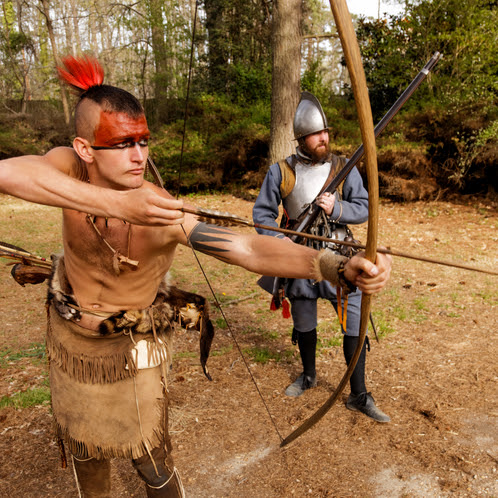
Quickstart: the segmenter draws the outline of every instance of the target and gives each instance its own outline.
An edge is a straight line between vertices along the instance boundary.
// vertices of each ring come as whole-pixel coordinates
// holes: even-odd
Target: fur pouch
[[[49,278],[47,296],[47,305],[53,304],[60,316],[67,320],[72,319],[78,321],[81,319],[81,312],[77,309],[78,305],[77,301],[66,275],[63,253],[59,255],[51,255],[52,263],[52,271]]]

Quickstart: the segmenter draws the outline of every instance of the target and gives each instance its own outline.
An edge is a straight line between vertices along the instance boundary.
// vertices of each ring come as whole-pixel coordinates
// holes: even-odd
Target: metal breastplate
[[[297,161],[294,167],[296,179],[294,188],[288,196],[283,200],[283,204],[290,220],[296,220],[311,202],[315,199],[327,180],[330,172],[331,162],[310,166]],[[322,210],[319,216],[308,230],[310,234],[321,236],[340,241],[343,240],[355,241],[352,233],[348,226],[343,224],[331,222]],[[326,248],[330,249],[336,253],[349,257],[355,254],[357,250],[338,244],[331,242],[319,241],[308,239],[305,244],[318,250]],[[338,194],[336,191],[336,198]]]
[[[314,200],[324,185],[329,175],[331,163],[329,162],[313,165],[306,165],[298,161],[295,166],[295,172],[296,178],[295,185],[291,193],[283,200],[283,204],[290,219],[297,219],[301,213],[305,210],[306,206]]]

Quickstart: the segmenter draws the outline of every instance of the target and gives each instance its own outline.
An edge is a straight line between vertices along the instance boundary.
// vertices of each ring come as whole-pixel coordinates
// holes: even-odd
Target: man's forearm
[[[239,234],[225,227],[216,226],[198,222],[192,228],[187,230],[189,243],[194,249],[217,258],[227,263],[237,265],[257,274],[269,276],[319,280],[324,277],[336,284],[343,285],[339,273],[341,262],[344,267],[343,276],[361,290],[370,293],[378,292],[385,284],[389,278],[391,263],[390,258],[377,253],[377,266],[367,260],[360,254],[347,261],[343,257],[329,259],[321,262],[331,267],[324,268],[319,259],[319,252],[309,247],[268,236],[252,234]],[[321,270],[317,272],[317,261]]]
[[[217,258],[227,263],[236,265],[254,273],[271,276],[278,276],[292,278],[312,278],[313,266],[313,259],[318,254],[316,250],[266,235],[250,234],[240,234],[228,228],[198,222],[189,235],[189,241],[194,249]]]
[[[0,162],[0,192],[7,194],[32,202],[57,207],[74,209],[79,211],[92,213],[96,215],[109,216],[113,203],[119,202],[119,198],[111,191],[90,185],[70,177],[64,173],[54,168],[35,156],[25,156]]]
[[[246,259],[245,265],[246,269],[262,275],[275,276],[289,278],[301,278],[305,279],[314,278],[315,273],[314,260],[318,255],[318,251],[307,246],[297,244],[293,243],[289,240],[284,240],[270,236],[256,236],[251,241],[251,250],[257,255]]]
[[[166,191],[158,189],[153,190],[149,183],[139,188],[123,191],[100,187],[75,179],[60,171],[36,156],[25,156],[10,160],[0,161],[0,192],[14,196],[35,203],[71,209],[99,216],[116,218],[125,220],[135,224],[155,226],[175,225],[183,222],[185,216],[180,210],[183,205],[182,201],[173,199]]]
[[[249,270],[262,275],[319,280],[325,278],[334,285],[338,285],[350,291],[352,286],[356,286],[363,292],[370,294],[380,291],[385,285],[389,279],[391,268],[391,258],[383,254],[377,253],[375,264],[365,259],[364,254],[360,253],[351,259],[335,255],[329,250],[317,251],[309,247],[271,237],[254,235],[251,239],[249,255],[245,257],[240,265]]]

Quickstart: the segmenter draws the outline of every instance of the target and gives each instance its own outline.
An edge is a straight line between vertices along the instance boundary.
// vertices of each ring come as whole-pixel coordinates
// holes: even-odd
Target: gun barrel
[[[435,52],[434,54],[424,67],[413,80],[375,127],[374,132],[376,138],[381,134],[386,127],[424,80],[436,64],[440,59],[442,55],[438,52]],[[358,163],[364,154],[364,148],[363,143],[352,155],[343,169],[336,177],[340,177],[340,180],[337,184],[334,189],[343,181],[352,168],[354,166]],[[325,188],[324,191],[329,189]],[[334,182],[335,178],[331,183]]]

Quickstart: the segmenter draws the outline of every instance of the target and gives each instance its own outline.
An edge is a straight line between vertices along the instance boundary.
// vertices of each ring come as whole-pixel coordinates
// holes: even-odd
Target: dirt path
[[[373,301],[374,316],[380,332],[380,343],[372,339],[367,361],[367,383],[380,407],[391,416],[392,422],[383,426],[345,409],[343,398],[318,425],[281,451],[279,435],[284,437],[322,404],[345,370],[335,316],[326,303],[320,303],[318,387],[297,400],[284,397],[283,389],[299,371],[298,353],[290,342],[291,321],[269,310],[269,297],[255,286],[256,275],[200,257],[231,326],[227,329],[218,310],[211,305],[217,333],[208,365],[214,382],[206,381],[198,362],[198,336],[182,330],[176,341],[176,355],[170,380],[171,422],[175,459],[189,497],[312,497],[332,496],[393,497],[498,496],[498,407],[497,380],[498,282],[497,277],[397,258],[390,286]],[[407,204],[382,203],[380,214],[380,242],[401,250],[494,269],[498,267],[498,214],[495,205],[478,201],[458,204],[439,202]],[[77,496],[71,468],[62,471],[52,433],[49,405],[45,403],[26,408],[0,407],[0,497],[55,497]],[[34,388],[46,389],[47,375],[43,351],[44,329],[44,285],[21,288],[10,276],[8,267],[0,266],[0,393],[9,396]],[[0,195],[0,239],[47,255],[60,249],[58,210],[36,206]],[[172,274],[175,285],[213,300],[189,250],[180,247]],[[142,485],[127,461],[114,462],[114,497],[145,497]],[[250,216],[251,204],[228,195],[192,198],[194,204]],[[241,349],[272,417],[272,423],[237,349]],[[354,228],[355,235],[365,241],[365,226]]]

